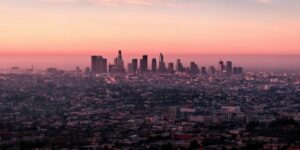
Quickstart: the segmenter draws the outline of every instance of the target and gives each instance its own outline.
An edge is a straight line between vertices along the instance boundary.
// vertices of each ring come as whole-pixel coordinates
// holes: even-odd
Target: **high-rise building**
[[[223,73],[225,72],[225,68],[224,63],[223,61],[219,61],[219,70],[222,74]]]
[[[227,75],[231,75],[232,73],[233,65],[232,67],[232,62],[231,61],[227,61],[226,68],[226,73]]]
[[[122,71],[124,68],[124,62],[122,58],[122,52],[120,49],[118,52],[117,63],[117,67],[121,69]]]
[[[114,64],[109,64],[109,72],[112,73],[116,73],[116,68]]]
[[[159,71],[161,72],[165,72],[166,68],[165,67],[164,57],[162,53],[160,53],[159,62]]]
[[[134,73],[133,70],[133,68],[132,63],[128,63],[128,72],[130,73]]]
[[[143,74],[144,73],[148,71],[148,56],[147,55],[143,55],[142,59],[140,61],[140,70]]]
[[[174,63],[168,63],[168,71],[170,72],[174,72]]]
[[[91,56],[91,65],[92,73],[96,73],[100,72],[99,69],[98,56]]]
[[[214,66],[210,66],[209,69],[209,74],[214,75],[216,72],[216,70]]]
[[[199,67],[198,66],[195,62],[191,62],[190,65],[190,73],[193,74],[198,74],[199,72]]]
[[[103,73],[107,73],[108,72],[107,67],[107,59],[105,57],[102,61],[102,66],[101,70]]]
[[[235,76],[238,72],[238,67],[233,67],[233,73]]]
[[[91,62],[92,73],[96,74],[105,73],[107,72],[107,59],[106,59],[101,56],[92,56],[91,58],[92,64]]]
[[[239,75],[243,74],[243,68],[242,67],[238,67],[237,70],[237,74],[239,74]]]
[[[157,63],[156,58],[153,58],[152,61],[152,71],[154,74],[157,70]]]
[[[114,64],[113,65],[109,65],[109,71],[112,73],[124,73],[125,71],[124,62],[122,57],[122,53],[120,49],[118,52],[118,58],[117,56],[114,60]]]
[[[182,64],[180,59],[177,59],[176,64],[176,71],[180,72],[184,72],[184,69],[183,64]]]
[[[137,73],[138,67],[138,59],[132,59],[132,69],[133,73]]]
[[[201,74],[203,75],[207,75],[207,72],[206,67],[201,67]]]

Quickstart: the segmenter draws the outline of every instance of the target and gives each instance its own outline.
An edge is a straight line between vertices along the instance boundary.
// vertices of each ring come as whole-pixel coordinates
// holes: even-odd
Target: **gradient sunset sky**
[[[118,49],[125,50],[127,54],[140,54],[145,52],[155,54],[161,52],[177,55],[184,54],[249,55],[293,55],[300,54],[300,0],[295,0],[0,0],[0,55],[89,55],[93,54],[114,55]]]

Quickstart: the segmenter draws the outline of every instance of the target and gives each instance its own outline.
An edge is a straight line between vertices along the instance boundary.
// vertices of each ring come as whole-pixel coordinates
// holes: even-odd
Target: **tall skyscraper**
[[[112,73],[124,73],[125,71],[124,62],[122,58],[122,53],[120,49],[118,52],[118,56],[114,59],[114,63],[113,65],[109,65],[109,71]]]
[[[112,73],[116,73],[116,68],[114,64],[109,64],[109,72]]]
[[[242,67],[238,67],[237,70],[237,74],[242,75],[243,73],[243,68]]]
[[[117,67],[118,65],[118,58],[115,58],[114,61],[114,66]]]
[[[214,75],[216,72],[216,70],[214,66],[210,66],[209,69],[209,74]]]
[[[203,75],[207,75],[207,72],[206,67],[201,67],[201,74]]]
[[[161,72],[165,72],[166,68],[165,67],[164,57],[162,53],[160,53],[159,62],[159,71]]]
[[[133,70],[133,68],[132,63],[128,63],[128,73],[134,73]]]
[[[107,59],[105,57],[102,61],[102,69],[101,69],[103,73],[107,73],[108,72],[107,67]]]
[[[184,68],[182,64],[180,59],[177,59],[176,64],[176,71],[181,72],[185,71],[184,70]]]
[[[148,56],[147,55],[143,55],[142,59],[140,61],[140,70],[143,74],[144,73],[148,71]]]
[[[132,69],[133,73],[137,73],[138,67],[138,59],[132,59]]]
[[[244,74],[243,73],[243,68],[241,67],[233,67],[232,74],[237,75],[239,74],[240,75]]]
[[[174,63],[168,63],[168,71],[170,72],[174,72]]]
[[[156,58],[153,58],[152,61],[152,71],[154,74],[157,70],[157,63]]]
[[[223,61],[219,61],[219,67],[218,67],[220,72],[222,73],[225,72],[225,68],[224,63]]]
[[[233,67],[233,73],[235,76],[238,72],[238,67]]]
[[[121,70],[125,69],[124,68],[124,62],[122,58],[122,52],[120,49],[118,52],[117,63],[117,67]]]
[[[92,73],[96,74],[105,73],[107,72],[107,59],[106,59],[101,56],[92,56],[91,58],[92,64],[91,62]]]
[[[100,68],[99,65],[98,60],[98,56],[91,56],[91,65],[92,73],[99,73],[100,72],[99,69]]]
[[[199,69],[198,65],[194,62],[191,62],[190,65],[190,73],[194,74],[198,74],[199,73]]]
[[[232,67],[232,62],[231,61],[227,61],[226,68],[226,73],[227,75],[231,75],[232,73],[233,65]]]

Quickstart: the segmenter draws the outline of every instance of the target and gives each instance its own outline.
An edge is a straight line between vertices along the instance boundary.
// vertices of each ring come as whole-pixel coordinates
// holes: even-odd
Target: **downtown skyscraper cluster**
[[[126,70],[121,50],[118,51],[118,56],[114,59],[113,64],[107,64],[107,59],[102,56],[91,56],[91,71],[93,74],[112,73],[129,73],[133,74],[144,73],[184,73],[193,74],[210,75],[214,75],[218,73],[220,75],[236,75],[243,74],[243,67],[233,67],[233,63],[231,61],[227,61],[226,64],[222,61],[219,61],[219,64],[217,68],[213,66],[209,66],[208,70],[205,66],[200,67],[194,62],[190,62],[189,68],[184,66],[180,59],[177,59],[175,64],[172,62],[166,63],[164,60],[164,54],[160,53],[158,62],[156,58],[152,58],[151,65],[148,64],[149,60],[148,55],[143,55],[141,59],[133,59],[128,63],[127,68],[127,72]]]

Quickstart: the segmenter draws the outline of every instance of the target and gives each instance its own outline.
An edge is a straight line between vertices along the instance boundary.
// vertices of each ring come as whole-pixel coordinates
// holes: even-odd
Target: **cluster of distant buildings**
[[[300,126],[300,78],[298,74],[290,73],[256,72],[248,72],[241,75],[233,75],[243,71],[233,66],[231,61],[226,62],[220,61],[217,68],[209,67],[207,72],[208,76],[190,74],[193,70],[203,74],[205,67],[199,68],[197,64],[192,61],[187,69],[178,59],[175,65],[171,63],[165,63],[163,54],[160,54],[158,63],[153,57],[152,66],[148,69],[148,56],[144,56],[139,60],[134,58],[125,69],[121,51],[119,51],[119,55],[115,59],[113,64],[108,64],[106,59],[100,56],[92,56],[92,69],[85,75],[78,66],[76,71],[61,71],[54,68],[49,68],[44,72],[28,74],[13,73],[9,74],[0,74],[0,149],[152,149],[287,149],[300,149],[300,140],[299,136]],[[91,71],[101,75],[90,74]],[[136,74],[128,74],[124,72],[131,72]]]
[[[122,55],[122,50],[118,50],[118,56],[114,60],[113,64],[108,64],[108,60],[102,56],[91,56],[91,71],[93,74],[112,73],[124,73],[126,72],[135,74],[140,73],[150,73],[148,72],[157,73],[173,73],[177,72],[195,74],[210,75],[214,75],[218,73],[222,75],[236,75],[243,74],[243,67],[234,67],[231,61],[227,61],[226,64],[222,61],[220,61],[217,70],[214,66],[210,66],[208,69],[204,66],[200,68],[195,62],[190,62],[190,67],[184,67],[184,66],[180,59],[177,59],[175,64],[172,62],[166,63],[164,60],[164,56],[161,52],[158,62],[154,57],[151,62],[151,68],[148,68],[148,55],[143,55],[140,60],[134,58],[131,62],[128,63],[127,72],[125,68],[124,61]],[[139,60],[139,65],[137,64]]]

